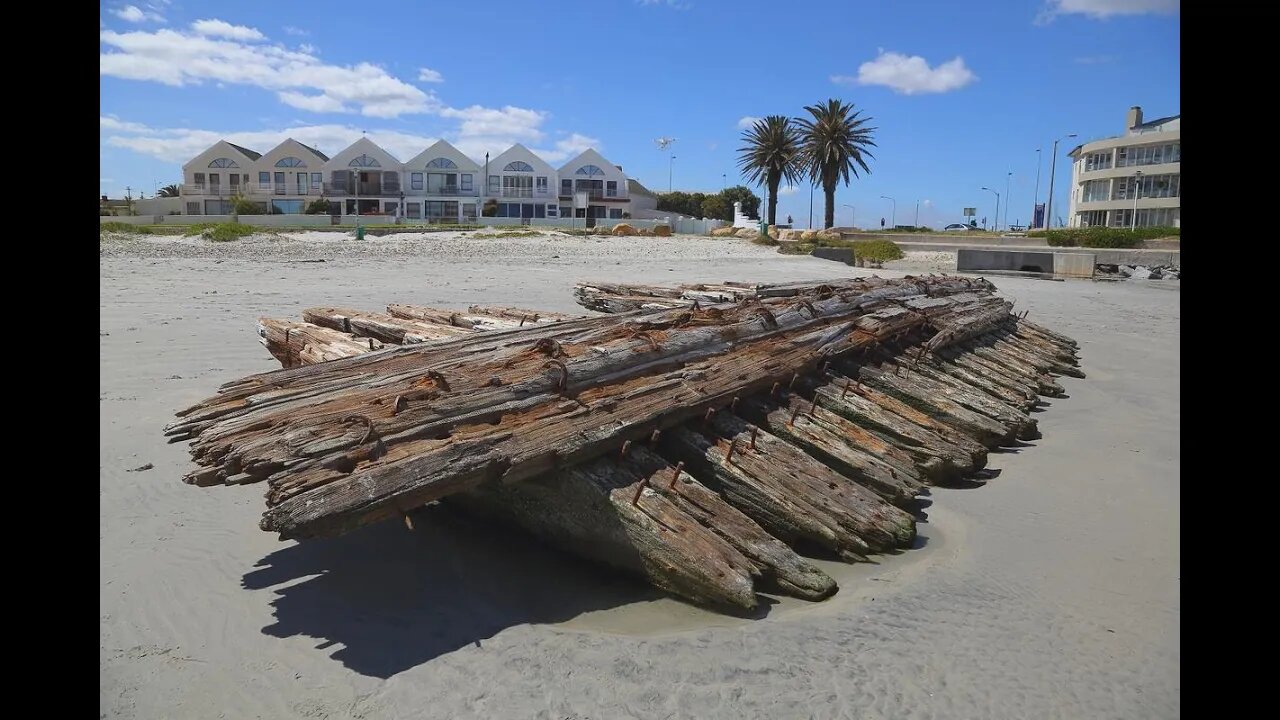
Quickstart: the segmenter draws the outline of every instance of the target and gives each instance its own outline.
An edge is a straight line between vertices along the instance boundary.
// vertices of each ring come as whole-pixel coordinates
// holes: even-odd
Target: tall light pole
[[[1046,228],[1052,228],[1052,210],[1056,164],[1056,149],[1060,140],[1069,138],[1073,138],[1077,136],[1074,132],[1054,140],[1051,163],[1049,194],[1047,199],[1046,218]]]
[[[1031,216],[1032,220],[1030,226],[1039,227],[1035,225],[1035,206],[1038,205],[1038,188],[1040,180],[1041,162],[1041,148],[1036,148],[1037,158],[1037,171],[1035,187],[1035,193],[1033,201],[1033,210]]]
[[[675,158],[677,157],[672,153],[669,160],[669,194],[672,190],[673,164]]]
[[[999,216],[1000,194],[996,191],[984,186],[980,189],[989,191],[996,195],[996,204],[994,216],[994,220],[995,230],[998,231],[999,220]]]
[[[1007,231],[1009,226],[1007,220],[1008,208],[1011,203],[1010,201],[1011,197],[1009,192],[1010,188],[1011,177],[1013,173],[1011,171],[1007,173],[1005,199],[1006,197],[1005,208],[1004,224]]]
[[[915,207],[915,218],[914,222],[913,227],[918,228],[919,226],[918,222],[919,214],[919,208],[920,200],[917,200]]]
[[[727,173],[722,173],[722,191],[727,189]]]
[[[1138,201],[1141,191],[1141,180],[1143,173],[1139,169],[1135,174],[1134,208],[1131,220],[1131,232],[1136,230],[1136,216],[1138,209]]]
[[[856,209],[854,205],[848,204],[842,204],[843,207],[849,207],[851,210],[851,227],[854,227],[856,230]]]
[[[892,206],[891,223],[892,226],[896,227],[896,200],[891,197],[882,195],[880,198],[885,199],[890,199],[893,204]]]
[[[809,219],[808,228],[812,229],[813,212],[814,186],[811,181],[811,189],[809,207]]]

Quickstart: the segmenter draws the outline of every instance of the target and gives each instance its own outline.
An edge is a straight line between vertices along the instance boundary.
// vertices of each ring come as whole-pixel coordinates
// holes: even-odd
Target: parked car
[[[944,232],[964,232],[973,229],[973,227],[969,225],[956,223],[947,225],[943,229]]]

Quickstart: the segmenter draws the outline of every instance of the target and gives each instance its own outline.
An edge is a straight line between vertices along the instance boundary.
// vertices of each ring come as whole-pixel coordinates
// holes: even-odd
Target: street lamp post
[[[672,190],[673,164],[675,158],[677,157],[672,153],[669,160],[669,194]]]
[[[1036,227],[1035,222],[1035,206],[1038,205],[1038,188],[1040,180],[1041,162],[1041,148],[1036,148],[1037,158],[1037,171],[1035,187],[1035,194],[1033,200],[1033,211],[1031,215],[1032,220],[1029,224]]]
[[[359,188],[360,172],[357,170],[352,172],[352,177],[353,191],[355,198],[356,231],[357,238],[359,238],[360,227]]]
[[[722,191],[727,189],[727,173],[723,174],[722,175]]]
[[[918,228],[919,226],[918,220],[919,216],[919,208],[920,200],[917,200],[915,207],[915,218],[914,222],[913,227]]]
[[[891,197],[882,195],[881,198],[884,199],[890,199],[892,203],[891,224],[894,227],[896,227],[896,200]]]
[[[811,181],[811,188],[809,208],[809,219],[808,228],[812,230],[813,212],[814,186]]]
[[[1010,187],[1011,177],[1013,173],[1011,171],[1007,173],[1006,183],[1004,224],[1007,232],[1009,226],[1007,220],[1008,208],[1011,203]]]
[[[1138,209],[1138,198],[1139,200],[1142,184],[1141,186],[1142,171],[1139,170],[1135,172],[1135,180],[1134,203],[1133,213],[1131,219],[1131,232],[1136,230],[1136,216]]]
[[[856,230],[856,209],[854,205],[848,204],[842,204],[843,207],[849,207],[851,210],[851,227],[854,227]]]
[[[996,204],[994,216],[995,231],[999,231],[999,216],[1000,194],[999,192],[984,186],[980,189],[989,191],[996,195]]]
[[[1069,138],[1073,138],[1077,136],[1075,132],[1054,140],[1051,163],[1049,194],[1047,199],[1046,220],[1046,228],[1052,227],[1052,210],[1056,164],[1056,149],[1060,140]]]

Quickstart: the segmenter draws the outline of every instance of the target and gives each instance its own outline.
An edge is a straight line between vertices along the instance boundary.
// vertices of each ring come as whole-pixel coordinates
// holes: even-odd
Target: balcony
[[[237,194],[240,189],[240,185],[230,186],[222,184],[193,184],[183,184],[180,189],[180,194],[184,196],[194,195],[216,197],[230,197]]]
[[[464,188],[454,185],[447,185],[445,186],[410,189],[405,191],[406,197],[410,196],[417,197],[477,197],[479,193],[477,188]]]
[[[574,191],[574,195],[579,192],[587,192],[589,201],[601,201],[608,202],[625,201],[629,199],[624,191],[611,191],[599,189],[579,189]],[[559,196],[563,200],[572,200],[573,194],[566,194],[562,189]]]
[[[391,198],[399,198],[401,194],[400,186],[383,186],[373,183],[361,183],[357,192],[349,185],[345,183],[323,183],[323,196],[340,196],[368,198],[384,197]]]
[[[309,185],[305,188],[300,190],[295,184],[272,184],[267,186],[257,185],[251,187],[246,195],[253,197],[276,196],[311,196],[318,197],[322,195],[322,188]]]

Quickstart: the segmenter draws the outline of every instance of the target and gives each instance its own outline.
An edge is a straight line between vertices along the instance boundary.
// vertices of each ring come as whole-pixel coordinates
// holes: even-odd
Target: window
[[[400,177],[399,172],[383,171],[381,185],[384,192],[398,193],[400,189]]]
[[[239,166],[233,160],[226,158],[219,158],[212,161],[209,165],[210,168],[238,168]]]
[[[1093,180],[1083,183],[1081,202],[1092,202],[1108,200],[1110,196],[1110,180]]]
[[[543,204],[537,204],[532,206],[534,212],[533,217],[540,219],[545,218],[545,214],[546,206]]]
[[[240,176],[239,174],[230,174],[228,180],[229,178],[230,191],[232,194],[236,194],[238,190],[239,186]]]
[[[413,172],[411,175],[411,190],[423,190],[423,173],[417,172]]]
[[[200,207],[200,203],[197,201],[188,201],[186,204],[186,215],[201,215]]]
[[[466,192],[471,192],[473,189],[473,178],[472,174],[460,174],[460,190]]]
[[[427,163],[426,168],[456,169],[457,165],[451,159],[440,157],[442,158],[436,158]]]
[[[304,210],[304,200],[287,200],[271,199],[272,214],[303,214]]]
[[[463,205],[462,206],[463,220],[465,221],[469,220],[474,221],[476,217],[476,204],[472,203],[468,203]]]
[[[1092,171],[1111,168],[1111,151],[1101,152],[1091,153],[1085,156],[1085,162],[1084,171]]]
[[[345,194],[347,191],[349,173],[345,171],[331,171],[331,183],[333,191],[340,194]]]
[[[421,218],[421,203],[415,202],[408,202],[406,205],[406,217],[411,218]]]
[[[427,173],[427,192],[430,194],[456,194],[457,190],[457,175],[454,173]]]
[[[623,213],[622,208],[609,208],[609,219],[622,219]]]
[[[322,190],[322,182],[323,178],[322,173],[316,172],[310,174],[311,190]]]
[[[558,209],[559,209],[557,205],[546,205],[546,217],[551,218],[556,218],[558,215]]]
[[[533,197],[533,182],[534,178],[529,176],[508,176],[502,176],[502,197]]]
[[[562,179],[561,181],[560,196],[571,196],[573,192],[572,187],[572,179]]]
[[[501,183],[501,177],[497,175],[490,175],[488,179],[488,184],[489,186],[488,191],[490,195],[496,195],[500,189]]]
[[[391,215],[395,215],[397,211],[398,203],[396,202],[384,202],[384,214]]]
[[[218,173],[209,173],[209,180],[210,190],[216,192],[220,187],[220,177]]]
[[[371,157],[366,154],[363,154],[350,161],[349,166],[352,167],[381,167],[380,163],[376,159]]]
[[[538,194],[543,195],[547,194],[548,190],[548,178],[545,176],[538,176],[536,179],[536,190]]]
[[[576,170],[576,174],[581,175],[594,176],[598,175],[602,176],[606,173],[600,168],[592,164],[588,164],[581,167]]]
[[[504,171],[509,172],[533,172],[533,168],[527,163],[520,161],[514,161],[509,163],[504,167]]]
[[[570,217],[574,216],[573,215],[571,206],[560,206],[559,211],[559,216],[563,218]]]
[[[276,162],[274,167],[306,167],[305,163],[297,157],[286,157]]]
[[[270,189],[271,177],[271,173],[269,172],[263,171],[258,173],[258,181],[260,189]]]
[[[297,173],[296,180],[297,194],[306,194],[309,183],[308,178],[308,174],[303,172],[304,173]]]
[[[617,181],[606,181],[606,197],[618,197],[618,190]]]
[[[203,186],[205,183],[205,173],[194,173],[193,180],[194,184],[198,186]]]

